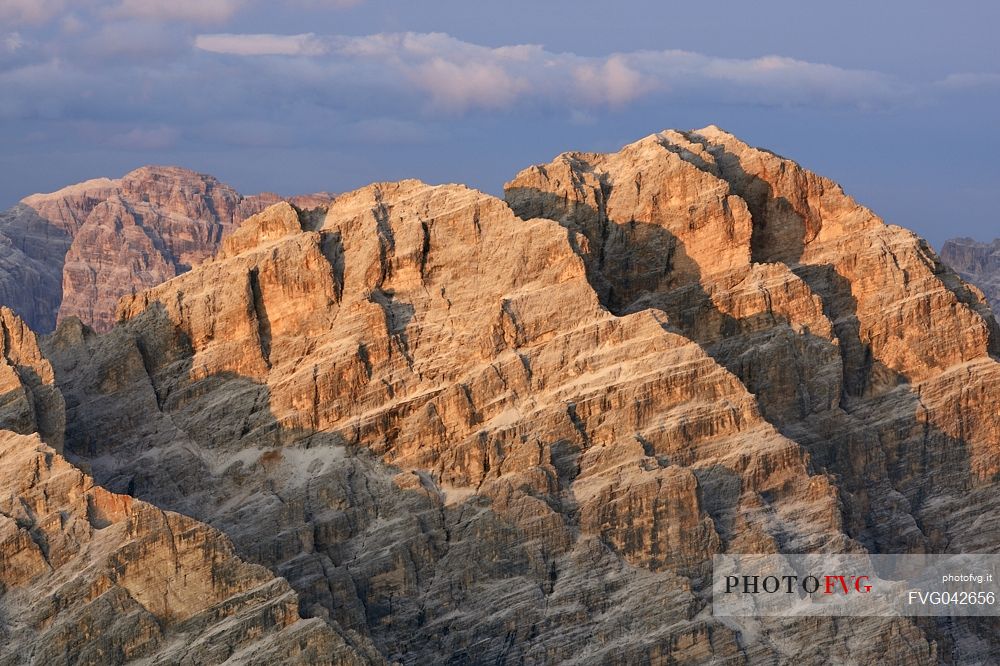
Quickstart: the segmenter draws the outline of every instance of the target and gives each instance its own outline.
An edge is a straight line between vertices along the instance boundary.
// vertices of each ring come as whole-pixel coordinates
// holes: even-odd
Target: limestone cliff
[[[848,533],[878,552],[977,548],[993,542],[970,523],[954,523],[948,516],[971,502],[986,513],[993,506],[989,494],[1000,457],[1000,423],[988,397],[1000,376],[995,359],[997,325],[983,298],[937,259],[925,242],[904,229],[889,226],[845,195],[839,186],[769,152],[753,148],[715,127],[693,132],[665,132],[647,138],[612,155],[565,154],[550,164],[526,169],[507,185],[507,201],[523,218],[546,215],[586,240],[575,245],[587,264],[589,278],[609,309],[622,314],[652,308],[736,375],[755,396],[766,419],[808,451],[817,467],[834,475],[840,487]]]
[[[64,400],[56,385],[52,366],[41,354],[36,336],[25,323],[8,308],[0,306],[0,427],[22,434],[37,433],[41,439],[58,452],[62,452],[66,424]]]

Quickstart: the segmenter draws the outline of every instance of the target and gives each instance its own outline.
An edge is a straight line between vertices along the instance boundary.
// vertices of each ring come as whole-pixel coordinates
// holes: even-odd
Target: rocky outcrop
[[[41,354],[36,337],[29,327],[8,308],[0,306],[0,425],[5,429],[24,434],[38,433],[41,439],[58,452],[62,452],[66,424],[64,400],[56,385],[52,366]]]
[[[245,218],[282,199],[271,193],[246,197],[209,176],[174,167],[142,167],[117,180],[103,179],[89,181],[51,193],[29,196],[9,211],[0,214],[0,302],[17,311],[36,331],[50,332],[62,317],[77,316],[100,332],[110,329],[119,297],[159,284],[213,255],[224,237]],[[332,197],[320,194],[291,198],[294,203],[309,208],[325,205]]]
[[[415,181],[376,184],[339,197],[322,212],[280,202],[242,221],[213,256],[156,287],[123,295],[111,330],[101,335],[71,315],[40,346],[65,402],[66,456],[91,471],[101,488],[211,526],[232,541],[233,554],[285,579],[298,597],[298,613],[346,656],[406,663],[925,663],[997,660],[1000,650],[992,624],[883,618],[719,621],[710,612],[711,557],[717,553],[989,551],[996,548],[1000,418],[993,407],[1000,382],[995,321],[984,301],[910,232],[886,225],[831,182],[713,127],[650,136],[613,154],[566,154],[516,175],[504,201],[458,185],[431,186]],[[149,654],[172,659],[165,638]]]
[[[646,138],[614,154],[565,154],[550,164],[526,169],[507,185],[507,201],[522,218],[549,217],[583,239],[574,245],[588,267],[588,277],[608,309],[623,314],[652,308],[663,313],[669,326],[700,344],[710,355],[735,374],[755,396],[763,415],[785,435],[806,447],[816,467],[834,475],[844,496],[847,533],[876,552],[923,551],[978,538],[974,527],[952,524],[940,508],[968,501],[968,486],[991,485],[990,472],[998,464],[998,431],[985,395],[996,380],[996,323],[982,297],[941,264],[924,242],[906,230],[889,226],[845,195],[839,186],[769,152],[751,147],[715,127],[693,132],[666,132]],[[956,372],[984,393],[983,404],[947,405],[938,401],[956,390]],[[965,429],[974,421],[979,434],[971,439]],[[915,450],[934,451],[928,458],[914,459]],[[870,460],[876,467],[858,468],[858,459]],[[993,505],[984,497],[981,511]]]
[[[45,432],[61,446],[64,425],[63,401],[53,385],[51,366],[40,356],[33,333],[5,307],[0,312],[3,335],[3,405],[0,411],[0,664],[92,664],[129,663],[171,664],[272,663],[323,664],[377,663],[380,657],[370,648],[354,649],[357,636],[317,620],[304,620],[299,616],[297,596],[287,583],[264,568],[239,561],[225,535],[190,518],[164,511],[132,497],[108,492],[42,441],[36,431]]]
[[[320,664],[367,663],[322,621],[300,619],[294,591],[264,568],[239,561],[224,535],[187,517],[163,511],[133,498],[106,492],[35,437],[0,430],[0,600],[4,621],[0,623],[0,664],[76,664],[145,663],[169,664],[274,663]]]
[[[122,299],[119,326],[99,337],[74,320],[65,320],[46,347],[67,398],[71,450],[89,463],[103,484],[210,523],[230,535],[240,555],[285,576],[300,595],[303,614],[361,632],[389,659],[412,663],[447,661],[703,661],[710,656],[757,660],[798,658],[812,648],[813,623],[783,628],[802,642],[744,645],[731,627],[712,621],[704,586],[713,553],[862,550],[846,532],[832,476],[813,471],[809,453],[764,418],[757,400],[736,377],[654,308],[616,314],[603,307],[579,248],[590,240],[550,219],[519,220],[504,202],[465,188],[408,182],[375,185],[338,198],[323,217],[301,215],[282,204],[244,222],[216,259],[147,292]],[[933,648],[908,621],[873,621],[858,628],[879,652],[890,645],[899,663],[930,662]],[[827,626],[824,656],[847,658],[835,629]]]
[[[1000,238],[989,243],[980,242],[967,237],[947,240],[941,248],[941,260],[955,271],[972,286],[981,290],[995,312],[1000,311]]]

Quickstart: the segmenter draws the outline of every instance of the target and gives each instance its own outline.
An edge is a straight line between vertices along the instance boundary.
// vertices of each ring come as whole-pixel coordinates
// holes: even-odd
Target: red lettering
[[[839,580],[840,586],[846,595],[848,590],[848,586],[844,576],[843,575],[837,576],[827,575],[824,577],[825,581],[825,594],[831,594],[835,593],[837,583]]]

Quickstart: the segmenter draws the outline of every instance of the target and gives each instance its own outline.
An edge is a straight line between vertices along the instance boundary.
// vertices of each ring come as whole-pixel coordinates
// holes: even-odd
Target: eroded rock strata
[[[62,446],[62,429],[47,428],[65,418],[61,397],[52,397],[52,369],[39,355],[34,335],[5,307],[0,313],[4,334],[5,407],[0,413],[0,523],[0,664],[212,664],[231,663],[360,664],[379,659],[372,649],[358,651],[349,643],[358,637],[316,619],[301,619],[296,595],[286,582],[263,567],[239,560],[227,536],[191,518],[165,511],[127,495],[112,493],[94,483],[92,478],[67,462],[52,445]]]
[[[162,664],[283,663],[305,664],[368,663],[323,621],[300,619],[296,595],[286,582],[260,566],[240,562],[227,539],[217,531],[188,517],[163,511],[131,497],[107,492],[37,439],[2,430],[0,438],[0,596],[5,618],[0,625],[0,664],[85,664],[140,663]]]
[[[765,417],[812,454],[814,463],[838,476],[849,533],[877,552],[938,550],[947,546],[976,550],[993,542],[971,524],[952,524],[946,517],[967,504],[979,488],[991,487],[998,462],[997,415],[988,402],[997,380],[996,323],[980,293],[968,287],[936,258],[925,242],[903,229],[889,226],[845,195],[839,186],[767,151],[753,148],[715,127],[694,132],[653,135],[612,155],[565,154],[549,165],[527,169],[507,186],[507,200],[522,217],[549,216],[587,240],[576,245],[597,292],[611,310],[622,314],[652,308],[736,375],[755,396]]]
[[[42,355],[34,332],[9,308],[0,305],[0,427],[21,434],[37,434],[57,452],[62,452],[66,425],[63,396],[57,387],[52,366]]]
[[[122,298],[115,327],[102,336],[70,316],[40,346],[66,404],[66,454],[106,488],[210,525],[230,538],[237,555],[285,579],[298,596],[298,612],[366,660],[411,663],[922,663],[988,661],[1000,655],[993,624],[879,618],[723,621],[713,617],[707,588],[712,554],[727,552],[995,551],[998,444],[996,324],[985,303],[910,232],[886,225],[828,181],[712,127],[694,132],[663,132],[611,154],[567,154],[515,176],[503,201],[460,186],[430,186],[414,181],[377,184],[337,198],[324,213],[278,204],[248,219],[224,240],[217,256],[158,286]]]

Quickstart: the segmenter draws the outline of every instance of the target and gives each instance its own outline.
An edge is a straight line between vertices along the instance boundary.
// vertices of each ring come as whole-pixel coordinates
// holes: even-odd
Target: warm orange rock
[[[375,184],[337,198],[324,213],[279,203],[243,221],[213,258],[149,290],[123,295],[112,330],[101,336],[71,316],[41,346],[66,403],[66,450],[109,489],[208,524],[228,535],[239,558],[266,566],[296,590],[301,614],[367,661],[535,663],[929,663],[969,656],[987,662],[1000,654],[988,625],[935,625],[888,618],[719,621],[711,616],[707,579],[714,553],[988,550],[995,545],[1000,414],[995,408],[1000,372],[994,357],[996,324],[982,300],[908,231],[886,225],[827,180],[712,127],[694,132],[663,132],[609,154],[566,154],[516,175],[503,201],[458,185],[431,186],[415,181]],[[168,592],[166,599],[124,589],[153,612],[170,613],[170,575],[153,565],[135,589]],[[41,564],[24,538],[11,534],[11,570],[29,578]],[[97,515],[120,516],[121,502],[103,499],[94,505]]]
[[[231,535],[240,554],[289,578],[308,613],[363,632],[391,659],[439,661],[475,649],[476,658],[572,659],[588,647],[576,630],[602,636],[607,651],[629,661],[667,654],[682,662],[741,651],[729,629],[695,619],[703,605],[687,577],[704,575],[710,555],[727,550],[859,549],[843,532],[836,491],[826,476],[810,473],[808,454],[763,419],[754,396],[698,345],[675,332],[654,309],[618,316],[602,307],[574,241],[558,223],[545,219],[518,220],[503,202],[465,188],[407,182],[372,186],[337,198],[323,219],[310,218],[280,204],[246,221],[216,259],[147,292],[123,299],[118,315],[124,323],[100,338],[68,320],[48,347],[69,395],[94,397],[70,412],[76,441],[104,482],[206,521]],[[778,287],[803,292],[802,318],[830,335],[820,303],[798,279],[781,276]],[[649,610],[607,615],[595,599],[621,593]],[[590,598],[579,612],[549,616],[541,602],[548,596],[557,610]],[[753,283],[770,284],[771,272],[757,271]],[[747,251],[732,253],[733,262],[749,263]],[[642,583],[625,582],[643,571]]]
[[[875,550],[921,550],[944,547],[944,535],[922,528],[931,512],[941,520],[941,507],[969,501],[963,486],[985,484],[984,474],[997,467],[1000,441],[990,400],[979,390],[983,403],[968,403],[961,411],[932,404],[942,392],[936,387],[961,366],[972,386],[995,384],[996,323],[981,296],[940,263],[924,242],[906,230],[889,226],[845,195],[839,186],[775,154],[749,146],[716,127],[691,132],[663,131],[611,155],[565,154],[549,165],[528,168],[507,185],[507,200],[523,219],[545,214],[586,239],[575,246],[587,263],[591,282],[610,309],[624,313],[652,307],[663,313],[669,326],[689,336],[738,377],[755,396],[764,417],[811,452],[813,463],[837,476],[847,499],[847,532]],[[974,527],[941,521],[950,538],[978,538]],[[930,448],[938,453],[917,461],[913,452]],[[977,438],[961,434],[975,427]]]
[[[56,386],[52,365],[41,355],[36,337],[29,327],[7,307],[0,307],[0,426],[24,434],[39,433],[42,439],[58,452],[62,451],[66,424],[64,400]]]

